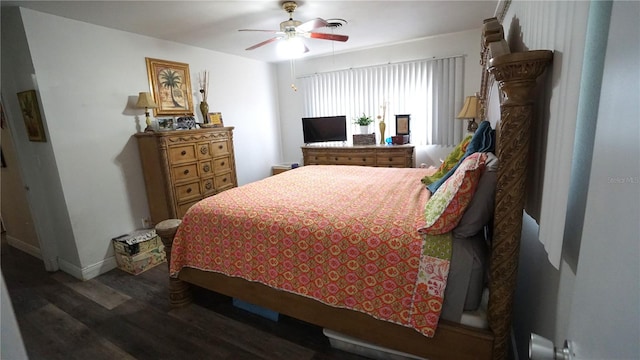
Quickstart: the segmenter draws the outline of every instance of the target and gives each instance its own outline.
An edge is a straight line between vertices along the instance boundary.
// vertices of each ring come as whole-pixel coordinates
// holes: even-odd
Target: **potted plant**
[[[370,117],[364,114],[363,112],[362,116],[359,117],[354,120],[354,124],[360,125],[360,130],[361,134],[367,134],[368,132],[369,125],[375,121]]]

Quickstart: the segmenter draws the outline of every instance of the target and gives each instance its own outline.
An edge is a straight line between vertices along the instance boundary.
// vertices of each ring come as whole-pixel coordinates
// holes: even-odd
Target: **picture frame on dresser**
[[[193,114],[192,90],[190,80],[189,64],[146,57],[147,72],[151,93],[157,106],[154,110],[154,116],[171,115],[178,115]]]
[[[221,112],[211,112],[209,113],[208,114],[208,118],[210,127],[223,127],[223,121]]]
[[[174,121],[173,117],[167,117],[165,118],[159,118],[157,119],[158,129],[160,131],[167,131],[174,130]]]
[[[410,115],[406,114],[407,115],[395,115],[396,127],[396,135],[409,135],[410,133]]]

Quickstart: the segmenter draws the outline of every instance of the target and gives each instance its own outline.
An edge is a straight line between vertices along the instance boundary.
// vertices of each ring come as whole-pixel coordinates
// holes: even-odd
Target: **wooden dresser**
[[[380,167],[415,167],[414,152],[414,145],[395,145],[391,146],[381,145],[365,145],[359,146],[337,146],[333,147],[311,146],[303,146],[302,148],[304,165],[356,165]]]
[[[233,141],[233,127],[136,133],[144,175],[151,220],[154,224],[169,218],[182,218],[190,206],[202,199],[220,192],[237,186]]]

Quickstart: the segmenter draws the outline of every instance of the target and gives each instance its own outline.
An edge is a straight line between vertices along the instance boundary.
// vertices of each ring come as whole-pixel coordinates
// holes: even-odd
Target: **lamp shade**
[[[156,108],[157,106],[158,105],[154,102],[153,98],[149,92],[139,92],[139,96],[136,105],[139,108]]]
[[[468,96],[465,100],[463,107],[457,117],[459,119],[474,119],[478,117],[478,98],[475,96]]]

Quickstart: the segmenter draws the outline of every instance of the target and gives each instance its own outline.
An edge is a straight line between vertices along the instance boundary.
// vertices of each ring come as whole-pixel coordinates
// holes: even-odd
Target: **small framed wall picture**
[[[40,112],[35,89],[17,93],[18,100],[27,131],[29,141],[42,142],[46,142],[46,138],[43,123]]]
[[[410,115],[397,115],[395,116],[396,120],[396,134],[399,135],[409,135],[410,133]]]
[[[224,127],[223,123],[222,114],[219,112],[210,112],[212,113],[208,113],[208,117],[209,125],[213,127]]]

